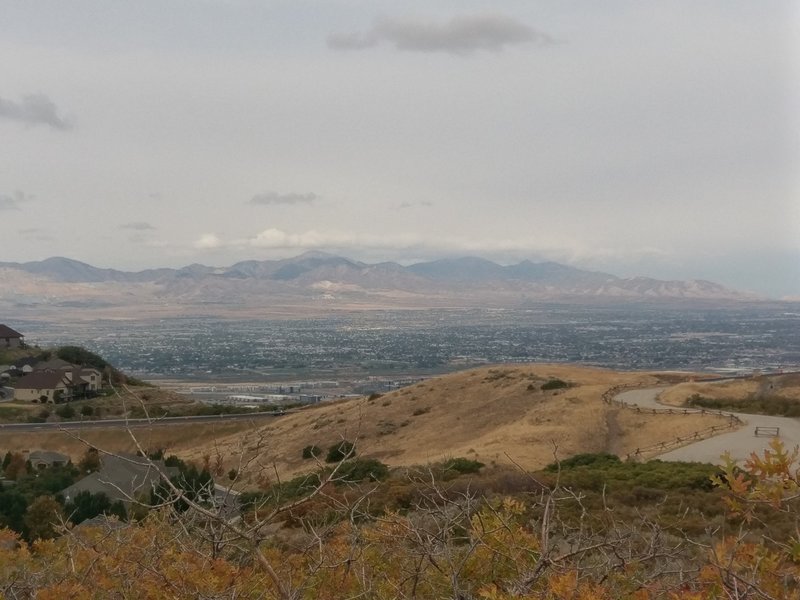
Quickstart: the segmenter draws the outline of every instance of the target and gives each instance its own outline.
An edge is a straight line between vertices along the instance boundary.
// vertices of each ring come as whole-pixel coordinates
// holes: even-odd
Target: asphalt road
[[[139,427],[152,426],[159,426],[196,423],[209,423],[236,420],[249,420],[278,417],[290,411],[280,412],[269,411],[256,413],[191,416],[166,417],[154,419],[119,419],[97,420],[69,421],[53,423],[10,423],[0,424],[0,432],[23,432],[66,429],[74,430],[79,429]]]
[[[662,460],[704,462],[719,464],[723,462],[721,457],[727,450],[736,461],[743,461],[754,452],[759,453],[768,448],[772,438],[763,436],[755,437],[755,427],[779,427],[779,437],[790,450],[800,443],[800,419],[793,418],[748,414],[742,413],[733,413],[745,423],[740,429],[721,434],[705,440],[698,441],[668,452],[657,457]],[[656,397],[665,387],[627,391],[617,395],[616,399],[630,405],[637,405],[644,408],[664,409],[670,407],[657,402]]]

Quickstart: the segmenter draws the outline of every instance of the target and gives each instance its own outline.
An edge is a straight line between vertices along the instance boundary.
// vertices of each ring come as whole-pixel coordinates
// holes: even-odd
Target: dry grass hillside
[[[129,434],[120,428],[96,428],[70,432],[55,430],[24,432],[4,430],[0,426],[0,453],[5,454],[6,451],[43,450],[62,452],[70,456],[76,463],[86,450],[88,444],[109,452],[136,453],[136,444]],[[219,423],[202,423],[159,425],[144,427],[137,427],[131,430],[143,447],[149,450],[161,448],[167,449],[168,454],[184,456],[193,451],[199,444],[212,445],[216,439],[227,439],[235,435],[242,435],[254,427],[253,422],[236,420]]]
[[[312,444],[324,449],[343,439],[356,441],[359,454],[379,459],[392,466],[422,464],[460,455],[489,464],[515,462],[526,468],[538,468],[552,461],[555,446],[561,458],[584,452],[612,451],[623,455],[640,447],[686,435],[721,422],[715,416],[643,415],[628,409],[606,405],[601,394],[616,385],[642,386],[659,385],[676,377],[644,373],[626,373],[563,365],[533,365],[523,366],[483,368],[436,378],[375,398],[365,398],[321,405],[294,413],[242,435],[236,435],[194,448],[187,457],[198,459],[204,454],[222,452],[232,467],[239,456],[252,461],[249,472],[264,469],[286,476],[313,468],[312,461],[302,459],[302,448]],[[542,392],[541,386],[553,377],[571,383],[568,388]]]
[[[662,403],[681,406],[691,397],[696,394],[708,398],[719,400],[730,400],[743,402],[750,398],[755,398],[767,396],[776,396],[800,402],[800,374],[781,374],[777,375],[762,375],[741,379],[711,382],[686,382],[673,386],[661,394],[659,398]]]

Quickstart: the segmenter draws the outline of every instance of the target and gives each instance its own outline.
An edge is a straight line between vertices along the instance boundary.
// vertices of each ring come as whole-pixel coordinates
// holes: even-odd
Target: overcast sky
[[[478,255],[504,262],[548,259],[624,275],[643,274],[664,278],[703,278],[775,296],[800,296],[800,15],[793,1],[474,1],[248,0],[0,1],[0,261],[31,261],[58,254],[100,266],[131,269],[291,256],[312,248],[362,259],[410,261],[456,255]]]

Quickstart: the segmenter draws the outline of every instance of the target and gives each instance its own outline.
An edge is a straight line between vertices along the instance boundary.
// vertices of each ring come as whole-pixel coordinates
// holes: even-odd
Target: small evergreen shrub
[[[570,387],[570,384],[560,379],[552,378],[543,384],[542,384],[540,389],[544,391],[562,389]]]
[[[69,419],[74,417],[76,413],[75,409],[69,404],[66,404],[61,406],[55,410],[56,415],[64,419]]]
[[[389,470],[388,466],[376,459],[366,458],[361,458],[346,462],[338,469],[337,476],[341,477],[341,482],[359,482],[367,480],[370,481],[381,481],[387,478],[389,474]]]
[[[477,473],[481,468],[485,466],[484,464],[476,460],[469,459],[462,457],[457,457],[455,458],[451,458],[444,462],[443,467],[444,471],[455,471],[461,474],[466,474]]]
[[[335,463],[354,456],[355,452],[355,445],[347,440],[343,440],[329,447],[325,460],[327,463]]]
[[[315,445],[306,445],[302,450],[302,459],[310,459],[318,457],[322,455],[322,449]]]

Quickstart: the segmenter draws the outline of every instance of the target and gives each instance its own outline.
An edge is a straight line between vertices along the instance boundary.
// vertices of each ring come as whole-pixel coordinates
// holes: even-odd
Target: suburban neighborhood
[[[92,397],[98,393],[102,387],[102,374],[98,369],[86,366],[78,365],[56,357],[42,357],[27,356],[16,359],[9,364],[0,364],[0,401],[27,401],[35,403],[54,404]],[[5,325],[0,323],[0,349],[21,349],[25,347],[24,335]]]

